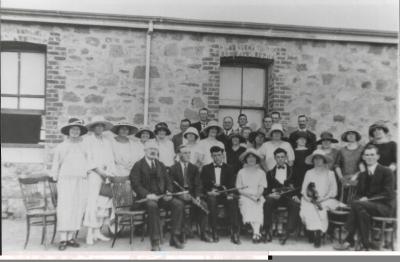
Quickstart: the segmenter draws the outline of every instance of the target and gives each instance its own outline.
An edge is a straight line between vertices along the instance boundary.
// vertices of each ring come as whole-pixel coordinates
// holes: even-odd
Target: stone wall
[[[332,131],[336,137],[348,128],[359,129],[367,141],[367,127],[376,120],[384,120],[388,124],[392,134],[397,134],[397,49],[395,45],[298,40],[272,39],[186,33],[163,32],[155,31],[152,36],[150,79],[150,98],[149,117],[151,125],[162,120],[167,121],[173,131],[177,131],[180,119],[185,117],[196,121],[198,109],[205,106],[211,108],[213,117],[218,118],[219,92],[219,74],[220,58],[224,56],[243,56],[273,59],[268,78],[268,111],[277,110],[282,113],[284,122],[289,130],[295,128],[298,114],[305,114],[311,117],[311,128],[318,134],[325,130]],[[127,120],[139,125],[143,123],[143,100],[144,96],[146,33],[140,30],[118,29],[64,25],[59,26],[2,22],[1,39],[5,41],[25,41],[47,45],[46,113],[45,117],[47,164],[51,159],[51,148],[63,139],[58,130],[69,117],[76,116],[88,120],[95,115],[103,115],[110,121]],[[8,168],[6,177],[12,177],[13,168]],[[6,184],[3,197],[8,195]]]

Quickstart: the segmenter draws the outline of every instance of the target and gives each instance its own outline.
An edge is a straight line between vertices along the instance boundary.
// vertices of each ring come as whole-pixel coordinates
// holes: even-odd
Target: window
[[[44,131],[42,128],[42,116],[44,115],[45,103],[45,78],[46,46],[42,45],[22,42],[1,42],[1,139],[1,143],[28,144],[37,144],[44,139]]]
[[[254,130],[260,127],[267,107],[266,101],[267,93],[267,69],[270,62],[269,60],[265,59],[242,57],[226,57],[221,58],[220,77],[220,101],[219,118],[221,122],[225,116],[231,116],[236,122],[239,114],[243,113],[247,115],[248,121],[248,125]]]

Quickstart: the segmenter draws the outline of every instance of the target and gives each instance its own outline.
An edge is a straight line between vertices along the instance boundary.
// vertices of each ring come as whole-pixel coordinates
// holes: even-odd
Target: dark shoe
[[[281,245],[285,245],[286,242],[289,237],[289,234],[288,233],[284,233],[281,239],[280,238],[280,243]]]
[[[153,240],[151,243],[151,251],[161,251],[160,245],[159,244],[159,240]]]
[[[188,237],[186,233],[182,233],[179,238],[180,242],[184,244],[187,242],[188,241],[186,241]]]
[[[172,235],[170,239],[170,246],[173,246],[177,248],[178,249],[183,249],[184,246],[183,245],[179,239],[177,235]]]
[[[319,248],[321,245],[321,232],[322,231],[319,230],[315,231],[314,236],[314,247]]]
[[[212,235],[213,241],[214,242],[219,242],[219,237],[216,231],[214,231]]]
[[[239,234],[237,233],[233,233],[231,236],[231,242],[235,244],[239,244],[237,245],[241,244],[240,237],[239,239]]]
[[[307,230],[306,232],[308,239],[308,241],[309,243],[313,243],[314,241],[314,232],[312,231]]]
[[[67,246],[73,247],[76,248],[80,247],[80,244],[75,241],[75,239],[70,239],[72,240],[67,241]]]
[[[201,240],[208,243],[213,242],[213,240],[207,233],[203,233],[200,238]]]
[[[61,241],[59,244],[58,248],[60,251],[64,251],[67,247],[67,241]]]
[[[381,249],[379,244],[375,242],[370,242],[369,245],[369,249],[376,250],[380,250]]]
[[[263,237],[264,241],[264,243],[269,242],[273,241],[272,240],[272,235],[270,231],[266,231],[268,232],[265,232]]]

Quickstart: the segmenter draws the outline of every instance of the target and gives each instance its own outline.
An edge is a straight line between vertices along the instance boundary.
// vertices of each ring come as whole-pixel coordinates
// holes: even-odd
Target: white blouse
[[[91,162],[91,169],[97,168],[106,172],[111,176],[116,176],[116,170],[114,158],[113,149],[111,143],[111,141],[103,136],[98,137],[92,134],[86,137],[86,141],[88,145],[89,150],[91,159],[90,164]]]
[[[116,169],[116,176],[129,176],[131,170],[134,164],[144,156],[143,146],[141,146],[141,143],[130,139],[126,143],[117,141],[114,137],[111,141]]]

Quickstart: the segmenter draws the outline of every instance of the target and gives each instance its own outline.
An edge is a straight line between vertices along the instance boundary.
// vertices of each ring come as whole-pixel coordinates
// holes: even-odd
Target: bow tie
[[[214,168],[222,168],[222,165],[214,165]]]
[[[285,167],[283,166],[277,166],[277,169],[285,169]]]

